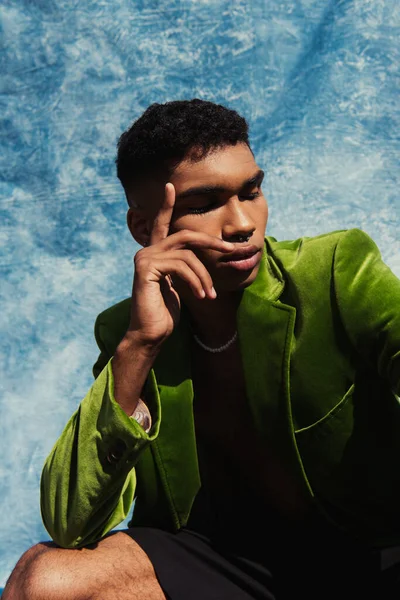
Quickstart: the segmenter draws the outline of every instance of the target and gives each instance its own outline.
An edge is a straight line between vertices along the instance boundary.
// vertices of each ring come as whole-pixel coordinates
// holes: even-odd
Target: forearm
[[[133,334],[127,334],[123,339],[116,349],[112,361],[112,368],[114,380],[114,396],[116,401],[129,417],[133,414],[138,404],[139,400],[146,402],[143,392],[144,385],[152,368],[159,350],[141,344]]]
[[[134,419],[129,418],[116,401],[113,392],[113,374],[110,362],[102,371],[78,409],[69,421],[47,460],[42,474],[41,493],[41,503],[43,520],[51,536],[60,546],[77,547],[96,541],[125,518],[134,497],[135,487],[135,476],[134,467],[143,449],[157,436],[160,422],[160,411],[157,387],[154,376],[150,374],[147,399],[154,423],[148,435]]]

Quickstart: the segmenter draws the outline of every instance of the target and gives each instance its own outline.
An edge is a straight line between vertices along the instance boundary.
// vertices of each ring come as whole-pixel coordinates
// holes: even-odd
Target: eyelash
[[[203,207],[189,209],[189,214],[199,215],[203,215],[210,211],[214,207],[216,203],[215,202],[207,205]],[[245,200],[253,200],[260,196],[260,192],[259,191],[242,197]]]

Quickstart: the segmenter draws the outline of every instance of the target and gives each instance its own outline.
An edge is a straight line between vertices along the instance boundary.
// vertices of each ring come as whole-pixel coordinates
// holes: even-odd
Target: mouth
[[[232,253],[228,255],[223,256],[220,260],[220,262],[227,266],[229,266],[239,270],[246,270],[253,269],[257,264],[261,257],[261,250],[255,246],[251,245],[243,248],[240,248]]]

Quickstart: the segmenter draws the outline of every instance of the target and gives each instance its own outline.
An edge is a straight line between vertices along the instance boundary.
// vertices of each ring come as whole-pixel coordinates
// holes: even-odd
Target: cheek
[[[203,249],[197,248],[192,248],[192,251],[195,255],[206,268],[210,272],[214,272],[216,263],[222,255],[220,253],[210,249],[204,248]]]
[[[268,219],[269,213],[269,207],[267,203],[266,202],[265,209],[265,221],[269,220]]]
[[[268,219],[269,211],[268,205],[265,199],[264,199],[262,203],[262,205],[257,207],[257,219],[260,225],[266,225]]]

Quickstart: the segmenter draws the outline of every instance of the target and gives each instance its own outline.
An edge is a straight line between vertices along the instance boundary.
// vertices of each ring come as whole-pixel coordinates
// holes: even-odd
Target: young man
[[[119,141],[117,169],[129,203],[128,227],[142,249],[136,254],[132,297],[106,310],[97,319],[95,331],[101,354],[93,370],[97,379],[64,431],[45,464],[42,479],[42,515],[55,544],[39,544],[22,556],[6,588],[5,598],[54,599],[260,599],[377,597],[383,599],[399,592],[390,570],[382,576],[377,548],[400,543],[400,406],[400,282],[382,261],[374,241],[357,228],[282,243],[264,235],[269,211],[261,189],[263,174],[249,146],[247,124],[236,112],[208,102],[196,100],[152,105]],[[136,497],[130,530],[108,534],[126,515]]]

